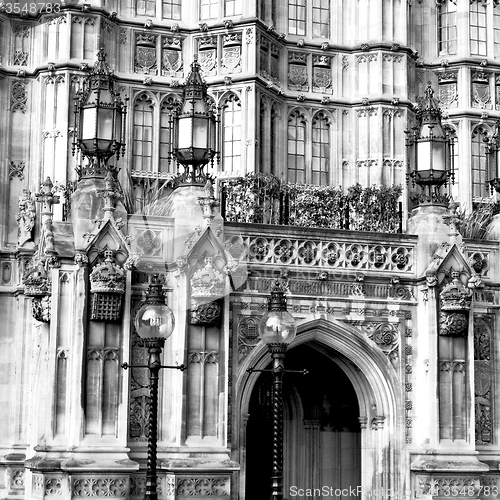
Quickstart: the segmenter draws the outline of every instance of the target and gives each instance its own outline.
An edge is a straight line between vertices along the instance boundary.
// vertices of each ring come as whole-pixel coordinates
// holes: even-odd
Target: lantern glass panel
[[[209,145],[208,140],[208,119],[204,118],[195,118],[193,121],[193,147],[203,149],[208,149]]]
[[[290,344],[294,339],[296,335],[296,323],[294,317],[286,310],[284,311],[267,311],[262,317],[259,323],[259,333],[264,343],[269,344]]]
[[[159,338],[168,338],[171,334],[174,328],[175,322],[174,316],[169,307],[165,304],[151,304],[146,302],[138,311],[134,321],[134,325],[139,336],[144,339]]]
[[[191,148],[193,144],[192,134],[193,132],[193,121],[192,117],[188,116],[189,117],[183,117],[179,118],[178,125],[178,132],[179,136],[178,143],[178,149],[184,149]]]
[[[96,131],[97,107],[89,107],[82,110],[82,130],[81,137],[83,141],[94,139],[96,135]]]
[[[98,116],[98,131],[97,136],[99,140],[107,140],[111,141],[113,138],[113,109],[105,108],[100,108]]]
[[[444,142],[435,140],[433,141],[426,140],[417,142],[417,159],[418,157],[417,165],[418,171],[435,170],[443,171],[446,170],[446,147]]]

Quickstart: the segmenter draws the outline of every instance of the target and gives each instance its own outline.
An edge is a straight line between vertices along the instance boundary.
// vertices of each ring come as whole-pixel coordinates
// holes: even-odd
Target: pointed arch
[[[132,169],[142,171],[151,171],[153,159],[153,133],[155,100],[149,93],[143,92],[136,96],[133,106],[133,117],[132,121],[133,131],[132,158]]]
[[[222,136],[221,141],[222,167],[222,171],[227,172],[238,171],[241,167],[241,148],[242,126],[242,117],[241,102],[238,96],[231,92],[224,95],[220,101],[221,127]]]
[[[312,184],[321,185],[329,185],[331,176],[330,172],[331,144],[331,118],[325,111],[320,111],[313,116],[312,123]]]
[[[173,164],[171,155],[175,134],[175,114],[180,107],[181,103],[180,97],[175,94],[168,94],[161,100],[159,108],[160,110],[159,137],[159,158],[158,171],[160,172],[173,173]]]
[[[491,129],[487,126],[482,124],[474,127],[471,136],[471,178],[472,198],[474,199],[489,197],[488,189],[486,185],[487,177],[487,167],[486,142],[491,135]]]
[[[372,489],[381,489],[395,491],[405,491],[405,478],[403,474],[405,457],[401,452],[404,439],[404,421],[403,398],[400,392],[401,384],[394,369],[385,355],[372,344],[370,340],[355,328],[337,321],[329,321],[325,319],[318,319],[298,325],[297,336],[288,349],[299,348],[302,344],[310,346],[328,356],[342,369],[352,384],[358,399],[361,429],[362,470],[361,485],[368,497]],[[236,390],[236,399],[234,407],[239,409],[236,416],[235,428],[241,429],[236,448],[245,449],[245,427],[244,422],[248,413],[250,397],[260,373],[247,373],[248,368],[264,369],[270,362],[271,358],[266,346],[260,341],[239,367],[235,386]],[[245,473],[246,462],[243,455],[240,461],[243,475]]]

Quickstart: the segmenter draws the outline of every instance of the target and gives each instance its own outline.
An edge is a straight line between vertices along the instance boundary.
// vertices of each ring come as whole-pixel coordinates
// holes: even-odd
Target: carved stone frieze
[[[439,334],[443,336],[448,336],[455,337],[466,336],[468,329],[468,317],[466,313],[460,312],[440,312],[440,327]]]
[[[222,310],[221,305],[219,301],[215,300],[207,303],[198,303],[194,302],[191,307],[190,316],[190,320],[191,324],[196,325],[215,325],[220,322]]]

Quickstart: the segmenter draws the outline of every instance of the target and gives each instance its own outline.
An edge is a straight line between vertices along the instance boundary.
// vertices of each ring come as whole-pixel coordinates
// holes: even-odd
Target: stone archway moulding
[[[404,383],[398,379],[395,371],[387,358],[373,342],[353,327],[341,322],[318,319],[298,325],[297,337],[288,349],[293,349],[303,344],[308,344],[333,359],[349,378],[356,392],[360,410],[361,432],[361,484],[359,490],[351,494],[356,500],[401,499],[410,497],[407,487],[409,480],[404,474],[405,453],[401,451],[404,447]],[[237,420],[235,428],[239,429],[238,442],[233,444],[240,452],[241,477],[240,482],[240,498],[245,498],[244,493],[245,476],[246,422],[251,394],[260,373],[246,373],[247,368],[252,367],[263,369],[270,363],[271,359],[266,346],[260,342],[242,363],[239,369],[235,387],[237,396],[236,407],[240,409],[235,416]],[[309,487],[335,486],[337,485],[305,485]]]

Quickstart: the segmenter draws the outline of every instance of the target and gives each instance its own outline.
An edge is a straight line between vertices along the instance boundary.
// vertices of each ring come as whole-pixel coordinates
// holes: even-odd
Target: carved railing
[[[385,234],[381,237],[374,234],[323,229],[299,228],[292,228],[276,226],[232,223],[225,225],[224,246],[235,258],[256,265],[263,264],[268,265],[319,268],[325,271],[344,270],[364,272],[388,272],[397,275],[414,276],[414,249],[417,237]]]

